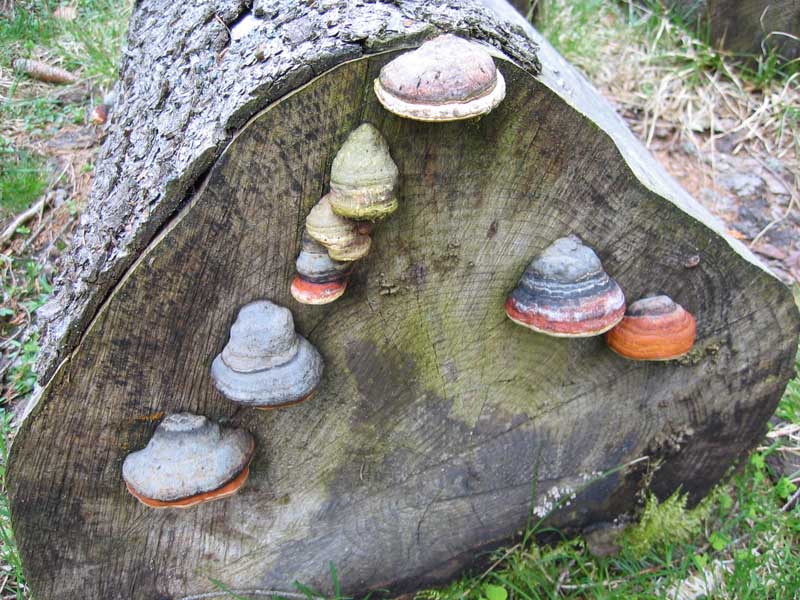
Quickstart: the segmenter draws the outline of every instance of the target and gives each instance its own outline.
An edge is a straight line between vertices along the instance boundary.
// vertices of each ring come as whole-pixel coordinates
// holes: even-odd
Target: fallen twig
[[[798,488],[788,500],[781,509],[782,512],[786,512],[793,506],[800,496],[800,488]]]
[[[47,196],[45,195],[26,210],[18,215],[0,234],[0,244],[4,244],[13,237],[18,228],[29,220],[38,215],[44,206]]]

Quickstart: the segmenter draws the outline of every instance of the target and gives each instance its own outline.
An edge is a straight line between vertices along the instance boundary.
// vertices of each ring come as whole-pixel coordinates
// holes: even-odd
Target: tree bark
[[[329,563],[335,564],[345,595],[383,589],[396,594],[447,581],[538,519],[572,531],[631,512],[644,484],[665,497],[681,487],[696,502],[759,440],[790,375],[800,323],[789,292],[659,167],[595,90],[506,4],[473,0],[444,8],[430,1],[253,4],[254,30],[238,38],[250,11],[243,3],[221,1],[197,7],[145,0],[134,11],[116,106],[75,250],[43,330],[42,391],[30,405],[12,450],[9,488],[15,527],[28,581],[37,599],[185,599],[217,590],[215,580],[250,597],[264,589],[291,592],[295,580],[330,594]],[[690,358],[661,364],[627,362],[606,348],[601,338],[570,340],[537,335],[508,321],[502,303],[532,256],[558,237],[573,233],[592,246],[632,300],[655,291],[667,292],[698,318],[698,342]],[[400,210],[376,229],[371,255],[359,263],[345,297],[323,308],[298,305],[288,293],[305,215],[327,188],[331,160],[349,132],[365,120],[382,130],[401,173]],[[190,411],[246,427],[258,440],[249,482],[236,496],[183,511],[146,509],[126,492],[120,469],[126,454],[145,445],[162,413]],[[479,121],[432,124],[402,120],[382,110],[370,88],[381,66],[405,49],[442,30],[491,43],[509,87],[505,102]],[[242,304],[263,297],[292,308],[298,330],[321,351],[327,366],[315,399],[290,408],[266,412],[237,409],[214,389],[208,370]]]

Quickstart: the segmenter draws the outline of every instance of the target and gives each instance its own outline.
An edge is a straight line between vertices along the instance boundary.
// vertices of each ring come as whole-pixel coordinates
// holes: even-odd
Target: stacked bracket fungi
[[[367,255],[370,249],[373,222],[387,217],[398,208],[397,196],[398,169],[391,157],[387,143],[379,131],[370,123],[363,123],[351,133],[333,160],[331,172],[331,192],[320,199],[307,216],[302,248],[296,263],[297,275],[291,284],[291,293],[297,301],[306,304],[326,304],[339,298],[345,291],[353,263]]]
[[[168,415],[159,425],[145,448],[128,455],[123,464],[123,478],[129,492],[145,505],[154,508],[185,508],[205,502],[230,496],[243,486],[249,474],[249,465],[255,451],[255,441],[251,434],[241,429],[222,428],[205,417],[187,413]],[[311,397],[319,386],[324,362],[315,348],[295,331],[293,317],[289,310],[266,300],[258,300],[242,307],[231,329],[229,341],[212,363],[211,374],[217,388],[231,401],[257,408],[275,408],[298,403]]]
[[[223,350],[214,360],[211,367],[211,375],[218,390],[229,399],[237,403],[263,409],[277,408],[298,403],[311,397],[319,385],[323,368],[323,360],[317,350],[303,337],[295,331],[293,317],[289,310],[266,300],[260,300],[244,306],[240,311],[236,321],[231,328],[229,341]]]
[[[579,238],[573,235],[556,240],[528,265],[518,285],[509,296],[505,305],[506,314],[514,322],[538,332],[557,337],[586,337],[600,335],[613,327],[623,318],[625,310],[625,299],[621,288],[604,270],[600,260],[593,250],[582,243]]]
[[[222,428],[205,417],[187,413],[168,415],[157,427],[154,435],[144,449],[128,455],[123,464],[123,478],[130,493],[145,505],[155,508],[185,508],[232,495],[244,485],[249,473],[249,464],[254,454],[255,444],[252,435],[242,429]]]
[[[332,208],[330,200],[332,193],[322,197],[318,203],[312,208],[306,219],[306,234],[325,247],[333,260],[345,262],[357,261],[367,255],[371,246],[371,238],[367,233],[363,233],[356,222],[336,214]]]
[[[505,98],[505,81],[489,53],[477,44],[450,34],[444,34],[424,43],[418,49],[404,54],[384,66],[374,84],[375,95],[387,110],[402,117],[422,121],[440,122],[474,118],[490,112]]]
[[[638,300],[629,306],[624,317],[620,323],[606,334],[606,341],[612,350],[623,357],[635,360],[650,360],[661,361],[679,358],[690,351],[694,343],[696,335],[696,322],[693,316],[681,306],[665,295],[659,295]]]
[[[312,238],[304,231],[301,250],[296,261],[296,267],[297,273],[291,285],[291,294],[299,302],[310,305],[325,304],[334,301],[343,295],[347,288],[349,277],[353,268],[353,263],[335,260],[331,258],[326,248]]]

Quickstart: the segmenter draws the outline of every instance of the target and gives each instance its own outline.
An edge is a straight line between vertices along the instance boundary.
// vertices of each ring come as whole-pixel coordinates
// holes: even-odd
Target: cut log
[[[199,6],[144,0],[134,10],[118,96],[77,244],[42,328],[41,392],[29,406],[12,450],[9,483],[14,523],[28,582],[37,599],[133,599],[213,597],[218,581],[246,598],[261,590],[293,591],[295,581],[331,593],[330,563],[336,567],[344,594],[403,593],[449,580],[539,519],[572,532],[632,511],[645,484],[664,497],[681,488],[696,502],[759,441],[791,373],[800,322],[789,292],[680,188],[636,141],[607,103],[507,4],[470,0],[445,8],[433,1],[295,3],[256,2],[251,16],[240,1],[220,0]],[[661,290],[698,317],[698,342],[687,360],[661,363],[629,362],[610,351],[601,338],[567,339],[534,334],[505,318],[502,304],[530,259],[557,238],[572,233],[593,247],[631,300]],[[372,253],[358,264],[344,297],[320,307],[296,304],[289,292],[305,216],[327,188],[331,160],[350,131],[366,120],[383,132],[401,174],[400,209],[374,232]],[[185,410],[246,428],[258,444],[246,486],[233,496],[180,511],[148,509],[127,493],[120,471],[124,457],[147,443],[161,415]],[[419,124],[384,111],[371,90],[381,66],[437,31],[450,31],[493,45],[508,88],[505,100],[481,120]],[[269,411],[239,410],[215,390],[208,370],[241,306],[262,297],[291,308],[298,330],[320,350],[326,365],[318,394],[301,405]],[[253,30],[230,41],[242,22]]]
[[[664,0],[664,4],[673,9],[689,23],[697,23],[699,31],[709,33],[712,41],[719,47],[734,52],[753,54],[759,54],[768,49],[775,49],[783,57],[790,60],[800,57],[800,3],[796,0]]]

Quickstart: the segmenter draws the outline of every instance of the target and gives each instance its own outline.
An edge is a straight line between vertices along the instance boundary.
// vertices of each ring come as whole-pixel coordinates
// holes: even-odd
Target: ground
[[[749,61],[719,53],[654,4],[613,3],[601,0],[546,0],[539,3],[537,26],[569,60],[585,72],[666,168],[738,238],[750,246],[800,298],[800,70],[798,63],[781,63],[774,54]],[[50,292],[60,257],[72,242],[71,234],[89,194],[94,158],[106,125],[93,122],[96,107],[114,100],[106,95],[112,87],[129,8],[128,1],[78,0],[63,3],[31,0],[0,4],[0,236],[3,294],[0,316],[2,396],[0,411],[0,486],[3,490],[8,443],[13,436],[13,408],[30,392],[36,379],[31,367],[39,349],[27,326]],[[447,588],[419,593],[420,599],[479,598],[493,600],[547,598],[793,598],[800,589],[800,511],[797,507],[800,477],[800,379],[790,384],[764,444],[697,508],[688,511],[680,494],[663,502],[646,496],[634,522],[601,528],[584,536],[545,546],[535,544],[533,533],[542,533],[542,522],[533,522],[524,540],[493,555],[485,572],[471,575]],[[28,599],[4,494],[0,494],[0,597]],[[78,81],[67,85],[44,83],[12,66],[16,58],[32,58],[70,71]],[[299,587],[300,593],[313,596],[313,591]]]

